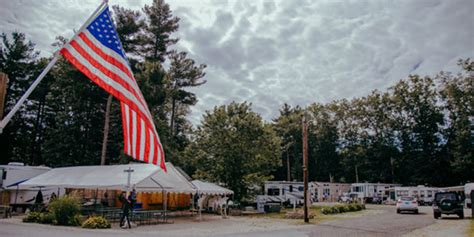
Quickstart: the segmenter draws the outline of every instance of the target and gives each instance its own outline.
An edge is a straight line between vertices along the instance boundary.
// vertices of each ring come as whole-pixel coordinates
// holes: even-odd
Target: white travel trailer
[[[402,186],[398,184],[378,183],[353,183],[351,186],[351,190],[350,194],[352,195],[356,195],[359,200],[366,202],[372,202],[381,203],[386,200],[389,196],[389,189],[400,186]]]
[[[267,202],[282,203],[287,202],[291,204],[295,203],[295,204],[299,205],[303,204],[304,196],[304,186],[303,182],[281,181],[266,181],[264,184],[265,195]],[[312,190],[310,186],[308,190]]]
[[[313,202],[329,201],[334,202],[339,201],[342,196],[346,193],[350,192],[351,188],[351,184],[347,183],[322,182],[315,181],[310,183],[311,191],[313,198]]]
[[[50,197],[53,192],[58,196],[65,191],[57,188],[49,188],[41,187],[26,189],[19,189],[18,185],[32,178],[49,171],[51,168],[43,166],[25,166],[23,163],[11,162],[7,165],[0,165],[0,171],[1,175],[0,184],[0,190],[3,192],[8,192],[10,197],[9,202],[13,208],[20,207],[24,209],[35,203],[35,199],[37,194],[41,190],[43,197],[43,202],[49,202]]]
[[[464,185],[465,200],[466,206],[469,208],[471,208],[472,204],[471,193],[473,193],[474,192],[474,183],[468,183]]]
[[[440,189],[436,187],[428,187],[421,185],[417,185],[419,186],[395,187],[390,189],[389,192],[389,197],[386,202],[388,204],[394,204],[399,198],[404,197],[415,197],[420,205],[431,205],[433,201],[434,197],[435,194],[440,191]]]

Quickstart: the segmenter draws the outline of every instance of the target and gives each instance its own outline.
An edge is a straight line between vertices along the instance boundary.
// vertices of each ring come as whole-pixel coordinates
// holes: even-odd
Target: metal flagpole
[[[4,128],[19,109],[21,106],[45,76],[50,70],[59,58],[59,50],[54,53],[53,58],[42,72],[36,79],[33,83],[25,93],[15,105],[11,111],[6,115],[4,119],[0,121],[0,134],[2,133]],[[71,39],[66,45],[72,40],[76,38],[79,33],[91,22],[99,11],[106,5],[108,1],[104,0],[95,11],[91,14],[87,20],[75,34]]]
[[[129,166],[129,168],[126,170],[123,171],[128,173],[127,180],[127,185],[126,190],[127,188],[127,194],[130,195],[128,194],[132,191],[130,190],[131,184],[131,173],[135,171],[131,168],[131,166]]]

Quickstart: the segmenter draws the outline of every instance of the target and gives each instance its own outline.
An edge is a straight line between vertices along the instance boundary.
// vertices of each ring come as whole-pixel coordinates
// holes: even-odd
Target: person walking
[[[120,227],[122,228],[126,228],[125,223],[126,220],[129,228],[131,228],[129,213],[130,215],[130,207],[131,207],[129,199],[126,197],[126,193],[127,192],[123,191],[120,196],[119,198],[122,203],[122,216],[120,220]]]

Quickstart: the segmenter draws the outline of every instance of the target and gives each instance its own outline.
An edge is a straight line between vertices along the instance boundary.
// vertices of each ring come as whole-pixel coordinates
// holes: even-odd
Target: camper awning
[[[231,190],[220,186],[216,184],[199,180],[193,180],[192,183],[198,191],[199,194],[214,195],[232,195],[234,192]]]
[[[192,184],[170,163],[166,163],[167,172],[165,172],[158,167],[150,164],[137,164],[121,165],[99,166],[81,166],[60,168],[56,168],[20,184],[18,188],[22,189],[40,187],[57,187],[79,189],[112,189],[125,190],[127,186],[127,178],[128,174],[124,170],[132,169],[130,184],[139,192],[159,192],[164,191],[178,193],[195,193],[196,191]]]

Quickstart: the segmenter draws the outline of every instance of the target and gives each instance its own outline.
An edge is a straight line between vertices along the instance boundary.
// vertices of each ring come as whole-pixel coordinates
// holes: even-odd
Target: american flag
[[[117,98],[121,103],[122,120],[124,139],[124,150],[126,154],[138,160],[158,165],[166,171],[163,149],[149,109],[134,77],[124,51],[111,17],[108,6],[106,4],[104,9],[99,11],[97,15],[66,45],[59,52],[72,64],[94,82],[102,88]]]

